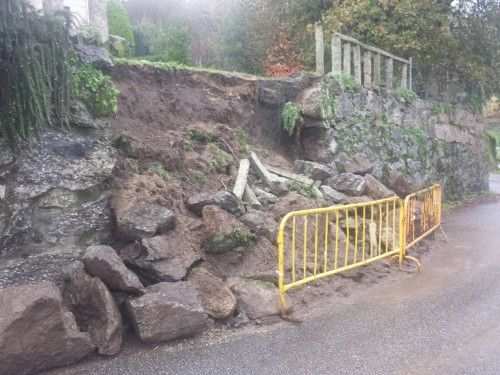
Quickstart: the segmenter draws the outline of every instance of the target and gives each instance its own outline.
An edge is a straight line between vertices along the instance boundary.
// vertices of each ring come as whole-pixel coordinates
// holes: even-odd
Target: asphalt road
[[[112,359],[96,360],[54,373],[63,374],[260,374],[500,374],[500,200],[462,208],[445,217],[444,228],[451,243],[446,243],[438,232],[435,252],[425,264],[422,272],[409,277],[396,278],[393,282],[375,286],[343,300],[327,303],[310,315],[300,324],[282,323],[256,330],[250,330],[211,339],[194,340],[173,346],[167,345],[154,348],[128,348]],[[500,175],[492,175],[490,181],[492,190],[500,193]]]

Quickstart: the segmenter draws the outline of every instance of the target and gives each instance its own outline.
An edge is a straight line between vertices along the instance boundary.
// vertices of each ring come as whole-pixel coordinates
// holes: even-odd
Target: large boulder
[[[208,205],[203,208],[202,214],[206,238],[203,247],[206,252],[219,253],[224,253],[233,249],[239,246],[248,246],[251,242],[254,236],[250,232],[243,224],[232,215],[215,205]]]
[[[330,128],[316,127],[307,127],[302,130],[301,135],[301,146],[300,155],[302,159],[313,161],[315,162],[327,164],[333,161],[334,158],[337,151],[338,145],[335,136],[334,130]]]
[[[192,336],[203,331],[207,327],[208,319],[204,311],[195,288],[190,282],[177,282],[175,283],[163,282],[151,286],[147,288],[147,292],[143,296],[132,299],[125,302],[126,309],[137,336],[144,342],[151,343],[173,340],[180,338]]]
[[[328,106],[324,106],[322,102],[322,90],[321,85],[316,85],[309,88],[304,91],[299,100],[300,109],[303,116],[315,120],[325,120],[332,115],[332,111]]]
[[[143,294],[144,288],[136,275],[126,267],[121,259],[117,254],[113,248],[103,245],[98,245],[87,248],[82,258],[86,270],[90,275],[101,279],[112,292],[123,292],[136,295]]]
[[[392,197],[396,197],[396,193],[392,191],[370,174],[365,175],[366,194],[374,199],[380,199]]]
[[[355,174],[364,175],[373,171],[374,167],[368,158],[363,153],[358,153],[350,157],[343,153],[341,153],[336,157],[335,162],[340,171]]]
[[[163,233],[175,226],[175,215],[171,210],[155,202],[149,202],[138,199],[136,200],[123,199],[115,203],[116,229],[120,239],[131,240],[140,240],[143,238],[151,237],[157,234]]]
[[[105,70],[113,67],[113,62],[111,56],[109,52],[106,48],[96,45],[90,44],[82,44],[80,43],[75,46],[81,60],[85,64],[91,64],[102,70]]]
[[[366,189],[366,185],[364,177],[355,174],[349,173],[342,173],[329,180],[324,184],[331,187],[336,190],[342,192],[351,196],[359,196],[363,195]]]
[[[196,268],[190,273],[188,281],[191,281],[198,293],[199,298],[206,313],[216,319],[225,319],[231,316],[235,310],[236,306],[236,299],[232,292],[222,279],[213,274],[205,268],[199,267],[201,268]]]
[[[72,264],[66,271],[66,281],[63,294],[65,302],[73,313],[80,328],[85,332],[89,332],[93,343],[98,349],[99,353],[105,355],[115,355],[120,351],[122,342],[123,330],[121,315],[110,292],[99,278],[92,277],[85,273],[83,264],[78,261]]]
[[[45,282],[40,284],[16,286],[0,289],[0,373],[21,375],[26,374],[33,374],[48,369],[71,364],[87,356],[93,349],[89,334],[80,331],[77,326],[73,315],[63,308],[61,294],[56,285],[51,282]]]
[[[229,286],[235,295],[238,301],[237,306],[238,311],[242,311],[251,319],[258,319],[279,314],[279,296],[278,289],[271,283],[242,278],[230,278],[228,281]]]
[[[323,181],[337,174],[337,172],[335,164],[331,164],[327,165],[319,163],[303,160],[296,160],[294,163],[294,170],[296,173],[303,174],[312,179],[316,181]]]
[[[418,190],[417,186],[411,182],[407,175],[402,172],[398,171],[390,171],[388,175],[387,182],[387,187],[391,189],[399,196],[403,198],[412,193]]]
[[[251,211],[242,216],[240,220],[249,227],[254,234],[267,238],[270,242],[274,243],[276,240],[278,225],[271,213],[260,211]]]
[[[221,254],[213,253],[207,253],[205,256],[206,262],[204,263],[208,269],[218,276],[225,278],[237,276],[273,282],[276,280],[277,256],[276,246],[264,237],[260,237],[248,247],[240,246],[229,252]]]
[[[152,283],[163,281],[178,281],[184,279],[193,265],[201,260],[201,255],[194,245],[186,240],[181,234],[174,231],[164,235],[142,240],[142,245],[143,251],[137,256],[124,261],[137,272],[141,276]]]
[[[186,203],[189,210],[199,215],[201,215],[203,208],[208,205],[216,205],[220,207],[226,211],[235,215],[239,215],[243,212],[243,208],[242,203],[235,195],[230,192],[225,190],[222,190],[214,194],[204,193],[197,194],[190,197]]]

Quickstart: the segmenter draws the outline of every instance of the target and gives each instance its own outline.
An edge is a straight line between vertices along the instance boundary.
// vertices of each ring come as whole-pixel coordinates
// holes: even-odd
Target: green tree
[[[129,45],[129,49],[124,54],[128,54],[135,49],[135,42],[134,35],[132,27],[130,23],[129,16],[127,10],[123,4],[118,0],[109,0],[107,6],[108,23],[109,33],[112,35],[116,35],[124,38],[128,41]]]

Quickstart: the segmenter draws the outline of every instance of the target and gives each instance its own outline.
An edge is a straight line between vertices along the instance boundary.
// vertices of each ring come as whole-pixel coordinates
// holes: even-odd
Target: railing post
[[[379,86],[381,82],[381,55],[378,53],[377,52],[374,56],[374,65],[373,84],[375,86]]]
[[[386,85],[387,91],[391,91],[393,87],[393,59],[391,58],[386,58]]]
[[[408,68],[408,64],[404,63],[403,63],[402,67],[401,80],[401,86],[403,87],[407,87],[407,82]]]
[[[362,81],[361,62],[361,48],[359,45],[355,45],[354,48],[354,73],[356,81],[357,84],[361,85]]]
[[[342,63],[341,46],[341,40],[338,34],[334,33],[332,37],[332,72],[335,73],[341,73],[342,71],[342,66],[341,68]]]
[[[369,51],[365,51],[363,57],[364,73],[364,87],[369,88],[371,87],[372,81],[371,68],[372,70],[371,56],[371,52]]]
[[[351,45],[348,41],[344,43],[343,60],[343,73],[346,75],[351,75]]]
[[[412,81],[413,75],[413,64],[412,57],[410,57],[409,60],[409,89],[412,90],[413,90],[413,85]]]
[[[316,53],[316,72],[322,75],[325,73],[324,66],[324,42],[323,29],[322,24],[318,22],[318,23],[315,24],[315,31]]]

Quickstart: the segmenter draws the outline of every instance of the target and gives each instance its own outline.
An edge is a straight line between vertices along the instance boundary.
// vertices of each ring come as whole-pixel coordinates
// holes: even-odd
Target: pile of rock
[[[184,202],[187,212],[172,211],[163,195],[138,193],[138,185],[150,192],[167,191],[166,183],[152,174],[124,189],[113,198],[114,230],[118,251],[108,246],[91,246],[80,253],[75,253],[75,260],[66,267],[58,285],[51,282],[0,288],[0,373],[29,373],[74,362],[95,351],[102,355],[114,355],[120,351],[124,335],[129,326],[143,342],[156,343],[196,335],[217,322],[231,326],[238,326],[250,320],[259,320],[279,313],[276,281],[277,255],[275,241],[278,221],[289,211],[334,204],[356,203],[393,196],[394,192],[371,175],[373,167],[364,155],[347,156],[339,153],[334,163],[324,164],[297,159],[292,172],[262,163],[254,152],[248,158],[241,161],[234,189],[193,195]],[[398,187],[405,186],[396,176],[392,176]],[[18,334],[24,335],[22,340],[12,340]]]

